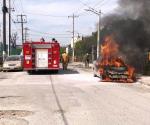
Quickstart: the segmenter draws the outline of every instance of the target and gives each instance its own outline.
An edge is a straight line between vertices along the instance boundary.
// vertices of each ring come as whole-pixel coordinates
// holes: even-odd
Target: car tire
[[[56,74],[60,71],[57,70],[54,70],[53,73]]]
[[[97,77],[97,75],[95,74],[92,75],[95,77]]]

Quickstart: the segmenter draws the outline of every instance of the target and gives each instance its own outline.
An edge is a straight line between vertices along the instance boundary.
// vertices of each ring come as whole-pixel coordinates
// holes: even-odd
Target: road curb
[[[150,84],[145,83],[147,82],[140,81],[141,84],[145,85],[150,87]]]
[[[140,84],[145,86],[150,87],[150,83],[149,83],[146,81],[144,81],[140,80],[140,82],[139,80]]]

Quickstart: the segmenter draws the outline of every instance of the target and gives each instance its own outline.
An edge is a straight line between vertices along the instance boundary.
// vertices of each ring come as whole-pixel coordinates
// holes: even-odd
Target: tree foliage
[[[11,55],[20,55],[22,50],[21,48],[11,48]]]
[[[96,50],[97,38],[96,35],[97,37],[97,33],[95,32],[90,36],[84,37],[83,39],[75,44],[75,55],[77,59],[77,60],[82,61],[83,61],[84,55],[87,53],[91,54],[90,55],[91,58],[92,50],[92,46],[95,48],[93,49]],[[96,51],[95,50],[94,53],[94,55],[96,55]]]

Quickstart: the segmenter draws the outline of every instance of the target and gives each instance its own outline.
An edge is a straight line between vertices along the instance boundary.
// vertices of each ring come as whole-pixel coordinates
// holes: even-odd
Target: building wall
[[[75,37],[74,40],[74,45],[78,42],[82,40],[82,37]],[[73,48],[73,38],[71,41],[71,48]]]

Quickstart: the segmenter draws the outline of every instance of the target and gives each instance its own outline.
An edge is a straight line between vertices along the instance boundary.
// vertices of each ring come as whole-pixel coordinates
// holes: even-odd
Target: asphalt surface
[[[133,84],[111,83],[107,83],[101,82],[99,78],[94,78],[91,72],[87,72],[86,70],[82,70],[82,68],[78,68],[75,71],[75,67],[71,66],[71,70],[65,71],[61,70],[58,74],[48,73],[38,73],[30,75],[25,72],[0,72],[0,125],[150,125],[150,88],[142,85],[138,82]]]

